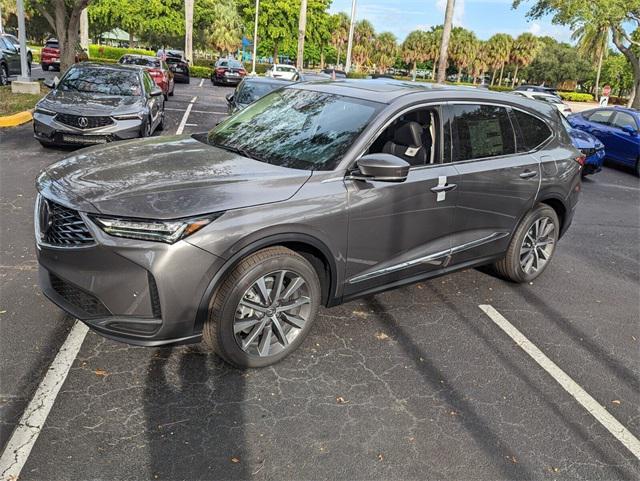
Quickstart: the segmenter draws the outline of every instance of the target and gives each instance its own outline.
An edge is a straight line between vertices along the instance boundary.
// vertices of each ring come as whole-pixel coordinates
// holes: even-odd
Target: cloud
[[[453,25],[458,26],[463,26],[463,20],[465,5],[465,0],[455,0],[454,12],[453,17]],[[446,10],[447,0],[437,0],[436,3],[438,9],[442,12],[443,16],[443,23],[444,21],[444,14]]]
[[[533,22],[530,27],[528,31],[533,34],[535,35],[539,35],[542,29],[541,25],[537,22]]]

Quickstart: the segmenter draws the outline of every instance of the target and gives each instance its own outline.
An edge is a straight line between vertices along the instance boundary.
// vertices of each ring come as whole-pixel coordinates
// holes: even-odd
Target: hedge
[[[190,76],[196,78],[209,78],[211,75],[212,69],[208,67],[196,66],[190,66],[189,69]]]
[[[563,100],[577,102],[590,102],[594,100],[593,94],[573,92],[558,92],[560,96]]]
[[[149,50],[141,49],[123,48],[92,44],[89,47],[89,55],[92,59],[96,58],[118,60],[123,55],[128,54],[151,55],[155,56],[155,52]]]

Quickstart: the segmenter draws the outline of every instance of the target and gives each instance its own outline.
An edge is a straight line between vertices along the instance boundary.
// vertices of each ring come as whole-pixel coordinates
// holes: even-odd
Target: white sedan
[[[556,95],[546,93],[530,91],[513,91],[512,94],[536,100],[547,102],[553,104],[565,117],[572,113],[571,109],[568,105],[563,102],[561,98]]]
[[[298,80],[300,76],[299,72],[294,66],[282,64],[275,64],[265,72],[265,76],[269,77],[287,80],[294,81]]]

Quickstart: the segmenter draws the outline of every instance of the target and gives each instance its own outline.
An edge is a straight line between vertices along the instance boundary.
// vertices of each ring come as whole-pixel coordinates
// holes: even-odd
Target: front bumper
[[[225,261],[182,240],[172,245],[155,242],[138,241],[109,236],[93,223],[86,214],[79,213],[96,242],[79,247],[63,247],[47,245],[38,240],[36,244],[39,267],[39,283],[44,294],[66,312],[83,321],[91,328],[109,338],[135,345],[152,346],[174,343],[198,342],[202,332],[195,326],[198,309],[209,283]]]
[[[598,150],[594,153],[587,157],[586,157],[584,166],[583,167],[585,175],[597,173],[601,170],[604,163],[605,157],[605,152],[604,148]]]
[[[34,137],[41,142],[53,145],[91,145],[120,140],[132,139],[140,136],[141,129],[143,121],[138,119],[122,120],[118,120],[114,119],[112,124],[102,127],[90,129],[82,129],[65,124],[56,120],[56,115],[46,115],[35,111],[33,118]]]

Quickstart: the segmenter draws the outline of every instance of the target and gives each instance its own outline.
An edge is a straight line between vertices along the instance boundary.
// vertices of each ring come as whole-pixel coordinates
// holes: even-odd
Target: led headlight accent
[[[116,218],[93,216],[92,218],[103,231],[108,234],[114,236],[142,240],[162,242],[171,244],[192,234],[209,224],[222,215],[222,212],[204,217],[186,219],[173,221],[141,220]]]
[[[35,111],[37,113],[50,116],[53,116],[57,114],[56,112],[42,107],[36,106]]]
[[[142,120],[145,116],[143,112],[138,112],[136,113],[127,114],[119,115],[115,115],[112,117],[118,120]]]

